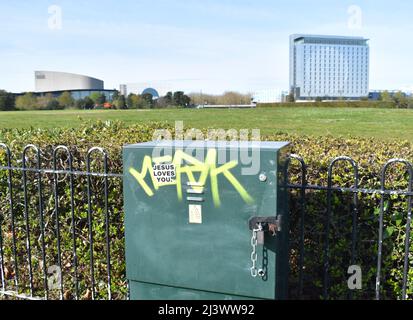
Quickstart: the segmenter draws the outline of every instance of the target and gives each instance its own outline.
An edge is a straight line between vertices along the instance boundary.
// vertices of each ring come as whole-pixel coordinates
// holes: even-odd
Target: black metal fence
[[[21,158],[13,158],[8,146],[0,143],[0,155],[4,155],[5,163],[0,163],[0,258],[1,298],[38,299],[127,299],[128,293],[125,271],[123,241],[122,198],[122,175],[109,172],[108,153],[100,148],[93,148],[88,151],[84,163],[74,163],[74,158],[70,149],[64,145],[52,149],[49,157],[34,145],[28,145],[23,150]],[[383,168],[380,179],[381,188],[375,189],[360,189],[359,167],[352,158],[340,157],[333,160],[328,167],[327,186],[307,184],[307,167],[303,158],[292,154],[287,164],[298,166],[299,177],[295,174],[295,182],[285,181],[291,195],[292,217],[292,268],[290,298],[333,299],[376,299],[389,298],[407,299],[410,295],[409,275],[411,259],[411,207],[413,168],[410,162],[400,159],[390,160]],[[392,209],[397,208],[401,217],[397,222],[405,230],[400,239],[404,240],[403,252],[383,268],[384,241],[393,241],[386,231],[388,218]],[[342,288],[347,274],[338,274],[334,259],[348,251],[349,255],[338,262],[339,267],[361,264],[367,275],[363,285],[374,287],[361,293]],[[387,172],[394,165],[403,165],[407,172],[406,191],[387,189],[386,184]],[[364,196],[373,201],[377,198],[379,206],[373,211],[377,213],[368,224],[369,230],[365,233],[363,223],[360,219],[360,201],[367,212]],[[349,165],[352,170],[353,185],[338,187],[333,180],[334,171],[341,164]],[[383,283],[389,268],[397,273],[391,275],[392,292],[396,292],[396,296],[386,295]],[[348,214],[336,221],[337,215],[343,212],[343,206],[349,205]],[[349,226],[349,231],[344,235],[338,231],[342,225]],[[314,209],[314,203],[320,204],[320,198],[325,200],[325,205]],[[395,201],[402,201],[405,205],[391,206]],[[336,246],[348,237],[342,248]],[[312,215],[313,210],[319,210],[320,215]],[[310,198],[317,194],[316,203]],[[372,265],[367,268],[364,263]],[[338,199],[337,194],[344,198]]]
[[[406,202],[405,212],[400,213],[406,218],[401,220],[405,222],[404,247],[402,274],[401,282],[394,284],[401,287],[401,295],[394,298],[403,299],[408,299],[409,275],[411,259],[410,249],[411,245],[411,221],[412,205],[411,201],[412,195],[413,167],[411,163],[402,159],[393,159],[387,162],[381,171],[380,182],[380,189],[370,189],[360,188],[359,168],[356,162],[348,157],[340,157],[333,159],[328,168],[327,186],[308,185],[306,177],[307,173],[307,167],[304,159],[296,155],[290,155],[288,167],[293,160],[299,163],[301,174],[301,182],[297,184],[286,183],[288,189],[300,191],[297,197],[299,204],[299,220],[298,281],[298,297],[303,296],[305,274],[304,257],[306,252],[305,245],[306,236],[305,232],[306,208],[307,191],[325,191],[326,203],[325,217],[323,222],[322,249],[322,299],[329,299],[330,279],[330,233],[333,208],[332,200],[334,193],[349,194],[351,205],[350,215],[351,219],[350,253],[349,266],[356,265],[360,261],[357,256],[357,244],[364,239],[358,239],[358,231],[360,224],[358,217],[359,211],[359,200],[364,195],[369,195],[380,198],[377,228],[377,238],[370,241],[370,245],[377,247],[376,268],[371,269],[376,271],[374,285],[374,298],[378,300],[382,299],[382,281],[384,274],[382,266],[383,254],[384,226],[385,215],[391,215],[389,207],[384,205],[386,200],[393,197],[393,201],[397,200]],[[407,171],[407,181],[408,189],[404,191],[386,188],[387,174],[390,168],[399,164],[403,165]],[[339,187],[333,186],[333,172],[338,163],[348,163],[353,171],[353,185],[349,187]],[[348,298],[353,299],[353,292],[349,291]]]
[[[32,144],[25,147],[18,167],[12,165],[12,155],[8,146],[0,144],[6,155],[6,166],[0,166],[0,172],[6,173],[7,188],[0,191],[0,198],[7,199],[7,205],[1,208],[0,250],[1,294],[26,299],[112,299],[111,232],[111,220],[110,215],[113,210],[113,204],[109,204],[109,179],[122,180],[122,175],[108,173],[108,156],[105,150],[96,147],[89,150],[86,157],[86,171],[78,171],[74,169],[72,152],[65,146],[58,146],[52,151],[51,169],[42,168],[43,159],[41,150]],[[101,163],[102,172],[93,172],[91,165],[96,161]],[[97,288],[105,287],[106,294],[97,296]],[[97,213],[104,217],[95,222]],[[100,159],[91,160],[94,155],[98,155]],[[35,157],[30,161],[29,152]],[[78,185],[87,186],[79,190]],[[58,163],[64,168],[59,170]],[[99,255],[99,262],[94,258]],[[35,163],[29,167],[28,162]],[[6,247],[9,254],[6,258]],[[96,278],[99,273],[99,284]],[[54,291],[51,296],[50,287]],[[71,282],[65,280],[66,276]]]

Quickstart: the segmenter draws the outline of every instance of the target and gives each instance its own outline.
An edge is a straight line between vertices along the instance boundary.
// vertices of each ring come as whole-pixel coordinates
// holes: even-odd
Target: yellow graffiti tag
[[[193,184],[193,188],[203,191],[205,185],[209,176],[211,184],[211,191],[214,205],[217,207],[221,206],[221,202],[218,181],[218,176],[223,175],[239,194],[246,204],[254,204],[254,200],[247,191],[235,177],[230,170],[238,166],[238,161],[233,161],[229,162],[219,167],[216,166],[217,160],[217,151],[211,148],[208,152],[204,163],[178,149],[175,154],[174,158],[167,156],[153,159],[147,155],[142,162],[142,168],[140,172],[133,168],[129,168],[129,173],[133,176],[149,197],[154,196],[154,192],[146,182],[145,179],[148,174],[150,175],[154,189],[159,191],[159,187],[175,185],[179,201],[183,200],[182,179],[183,173],[188,177],[188,181]],[[170,182],[160,182],[154,176],[153,167],[152,163],[158,164],[171,163],[175,166],[176,172],[176,179]],[[196,180],[194,173],[199,173],[199,179]],[[186,165],[182,166],[185,161]]]

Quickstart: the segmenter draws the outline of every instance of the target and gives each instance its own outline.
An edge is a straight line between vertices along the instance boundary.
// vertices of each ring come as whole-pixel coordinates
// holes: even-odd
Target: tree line
[[[395,93],[390,93],[387,91],[383,91],[385,92],[380,93],[378,101],[379,100],[380,101],[392,103],[397,107],[406,109],[409,108],[413,108],[413,96],[408,96],[404,93],[400,91]]]
[[[247,105],[251,104],[252,100],[252,94],[243,94],[236,92],[232,91],[228,91],[220,95],[215,95],[199,93],[192,93],[189,95],[193,103],[197,105]]]
[[[56,98],[51,94],[47,94],[43,96],[37,96],[33,93],[29,92],[18,96],[0,89],[0,111],[23,110],[21,111],[34,110],[59,110],[71,108],[82,109],[92,109],[98,105],[104,105],[107,101],[105,94],[94,93],[89,97],[75,101],[70,92],[65,92]]]
[[[0,90],[0,111],[10,111],[15,109],[15,96],[11,93],[7,92],[4,90]]]
[[[130,93],[127,97],[121,95],[119,91],[115,92],[110,100],[103,94],[96,92],[85,98],[76,100],[72,96],[70,92],[63,92],[59,97],[55,97],[50,93],[43,96],[38,96],[30,92],[16,96],[3,90],[0,93],[0,111],[17,110],[51,110],[74,109],[102,109],[106,108],[115,109],[149,109],[179,107],[192,107],[199,104],[248,104],[252,101],[250,95],[244,95],[234,92],[228,92],[222,95],[202,95],[202,97],[196,94],[187,95],[183,91],[169,92],[165,95],[156,99],[149,93],[139,94]]]
[[[59,97],[55,97],[50,93],[43,96],[38,96],[30,92],[18,96],[0,89],[0,111],[5,111],[20,110],[24,111],[31,110],[52,110],[75,109],[83,109],[87,110],[94,109],[148,109],[157,108],[180,107],[191,107],[191,98],[182,91],[174,92],[169,92],[164,96],[156,99],[150,94],[144,94],[140,95],[132,93],[126,97],[121,95],[119,91],[115,91],[112,97],[109,100],[106,95],[98,92],[93,93],[89,96],[81,99],[74,99],[70,92],[63,92]]]
[[[191,98],[182,91],[175,92],[169,92],[164,96],[154,100],[152,95],[147,93],[145,94],[139,95],[132,93],[127,96],[126,100],[126,104],[129,109],[148,109],[159,108],[182,107],[192,107]]]
[[[401,108],[402,109],[413,109],[413,96],[409,96],[401,91],[395,92],[391,92],[387,91],[379,92],[377,100],[369,100],[369,97],[362,97],[359,101],[367,101],[376,102],[374,101],[384,102],[388,103],[391,107]],[[296,101],[293,93],[290,93],[286,98],[286,103],[295,103]],[[320,103],[328,99],[327,97],[323,98],[321,97],[317,97],[314,102]],[[343,97],[334,102],[337,103],[341,101],[346,101]]]
[[[57,98],[49,94],[42,96],[37,96],[33,93],[27,93],[17,96],[4,90],[0,90],[0,111],[23,110],[51,110],[74,109],[83,109],[87,110],[94,109],[155,109],[177,107],[190,107],[207,104],[212,105],[242,105],[251,103],[251,94],[243,94],[236,92],[226,92],[221,95],[216,95],[197,93],[191,93],[187,95],[182,91],[172,92],[168,92],[166,95],[156,99],[150,94],[137,94],[131,93],[126,97],[122,95],[117,90],[109,100],[103,93],[96,92],[85,98],[77,100],[73,98],[70,92],[64,92]],[[413,108],[413,97],[408,96],[402,92],[391,92],[385,91],[379,94],[378,101],[387,102],[390,107],[403,108]],[[293,96],[289,95],[287,102],[295,102]],[[360,100],[367,101],[367,97]],[[321,102],[321,97],[316,102]]]

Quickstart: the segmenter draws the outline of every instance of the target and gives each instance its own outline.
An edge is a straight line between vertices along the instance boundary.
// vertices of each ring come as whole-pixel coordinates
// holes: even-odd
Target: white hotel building
[[[317,98],[330,99],[359,99],[363,97],[367,97],[369,93],[369,50],[368,39],[360,37],[327,36],[311,35],[292,35],[290,38],[290,89],[297,100],[312,100]]]

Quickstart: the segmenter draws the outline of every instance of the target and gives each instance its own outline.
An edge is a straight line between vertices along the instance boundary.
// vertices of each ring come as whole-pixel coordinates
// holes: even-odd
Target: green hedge
[[[380,176],[382,168],[387,161],[394,158],[403,158],[413,161],[413,149],[411,143],[402,141],[384,142],[374,139],[319,137],[307,137],[278,134],[267,138],[273,140],[288,140],[293,142],[292,152],[300,155],[305,159],[308,166],[308,184],[327,186],[328,182],[327,172],[332,159],[343,155],[352,157],[359,164],[360,187],[368,189],[380,189]],[[389,210],[385,213],[383,256],[383,297],[389,299],[400,299],[401,291],[404,250],[405,228],[407,213],[407,197],[393,196],[385,201],[385,207]],[[306,192],[305,238],[305,267],[304,296],[308,298],[322,297],[323,268],[322,270],[324,234],[327,200],[327,192]],[[353,195],[333,193],[330,241],[331,273],[331,298],[338,299],[348,298],[347,279],[347,269],[350,264],[352,216],[351,216]],[[378,221],[380,196],[359,194],[358,219],[357,218],[358,235],[356,264],[361,266],[363,271],[363,290],[355,293],[354,298],[367,299],[374,297],[377,257]],[[300,205],[299,192],[293,191],[290,201],[292,219],[291,231],[292,247],[292,261],[291,296],[297,296],[297,263]],[[403,166],[397,165],[390,169],[386,180],[387,188],[407,190],[408,184],[408,174]],[[353,169],[348,165],[338,165],[333,172],[333,184],[337,186],[351,187],[353,183]],[[299,166],[295,163],[290,172],[290,179],[296,183],[300,183],[301,176]],[[409,297],[412,295],[413,271],[409,272]]]
[[[114,173],[122,173],[121,149],[123,144],[150,141],[156,128],[172,128],[162,123],[127,126],[118,122],[99,122],[85,125],[78,129],[65,129],[43,130],[33,128],[24,130],[12,129],[0,130],[0,141],[8,144],[14,153],[13,164],[21,166],[21,151],[28,142],[40,146],[44,152],[42,166],[52,168],[51,150],[58,145],[70,145],[74,156],[74,169],[85,171],[85,156],[88,149],[94,146],[100,146],[106,149],[110,155],[109,168]],[[285,134],[281,132],[264,138],[268,140],[292,142],[292,152],[301,155],[308,165],[308,180],[310,184],[327,185],[327,169],[332,158],[343,155],[351,156],[360,166],[361,188],[380,188],[380,169],[391,158],[413,159],[413,149],[411,143],[403,141],[385,142],[372,139],[321,137],[311,137]],[[325,238],[323,233],[326,210],[326,193],[321,191],[306,192],[305,239],[305,263],[304,296],[313,299],[320,299],[322,292],[322,249]],[[385,298],[394,299],[400,297],[403,256],[404,225],[406,221],[406,198],[393,196],[386,201],[385,232],[383,267],[383,294]],[[330,239],[331,259],[331,299],[347,298],[347,272],[351,242],[351,205],[352,195],[333,193],[333,210]],[[359,195],[357,263],[363,267],[363,290],[355,294],[355,298],[371,299],[374,295],[376,265],[379,197],[372,195]],[[123,299],[126,294],[123,231],[122,186],[120,179],[110,179],[109,200],[111,211],[111,240],[114,299]],[[86,299],[90,298],[89,246],[87,228],[86,183],[85,178],[75,178],[76,224],[80,286],[81,296]],[[94,251],[98,298],[106,298],[106,270],[104,236],[104,212],[100,209],[102,205],[103,180],[98,178],[92,178],[92,189],[97,196],[94,200],[94,232],[95,246]],[[67,183],[59,179],[61,237],[62,241],[65,291],[65,298],[73,298],[73,265],[71,257],[72,248],[70,215],[69,190]],[[54,176],[49,175],[43,179],[46,232],[45,237],[47,245],[46,256],[51,265],[57,263],[54,202],[52,185]],[[291,260],[290,297],[298,297],[298,246],[300,218],[299,193],[293,190],[290,200],[291,214]],[[5,246],[5,259],[9,285],[12,285],[13,268],[10,218],[7,199],[4,195],[7,189],[7,176],[5,171],[0,171],[0,213],[3,217],[3,230]],[[16,223],[19,247],[20,278],[28,281],[21,185],[21,176],[17,172],[14,176]],[[28,192],[30,196],[31,234],[34,256],[41,257],[39,242],[40,236],[38,218],[35,214],[38,203],[36,184],[31,182]],[[388,185],[398,189],[405,189],[407,185],[406,169],[398,166],[389,171]],[[351,169],[347,166],[338,166],[333,175],[334,184],[341,186],[352,186]],[[42,295],[41,259],[33,259],[36,293]],[[300,169],[294,161],[290,171],[291,182],[298,182],[300,178]],[[94,156],[93,170],[102,170],[101,162]],[[413,275],[410,271],[408,294],[412,294]],[[35,181],[36,176],[28,172],[28,181]],[[4,163],[5,155],[0,150],[0,163]],[[62,168],[67,165],[62,161],[58,168]],[[36,164],[29,160],[31,167]]]
[[[331,102],[309,102],[287,103],[265,103],[256,105],[259,108],[270,108],[297,107],[320,108],[327,107],[332,108],[330,107],[343,108],[397,108],[397,106],[394,102],[374,101],[333,101]]]

